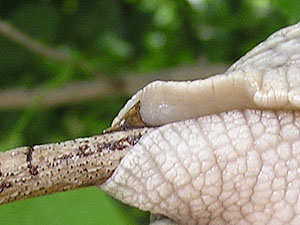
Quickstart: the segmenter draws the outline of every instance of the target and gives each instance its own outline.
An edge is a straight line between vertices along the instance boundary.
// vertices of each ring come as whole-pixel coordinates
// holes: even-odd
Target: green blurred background
[[[300,19],[300,5],[298,0],[191,0],[187,1],[157,0],[131,0],[123,1],[113,0],[91,1],[71,0],[44,0],[36,1],[0,0],[0,149],[5,150],[19,146],[53,142],[97,134],[109,126],[111,121],[129,96],[130,91],[126,91],[124,84],[128,74],[132,74],[130,82],[134,84],[145,77],[150,77],[155,71],[159,77],[160,71],[192,66],[203,60],[212,67],[219,62],[229,65],[279,28],[295,23]],[[38,224],[55,225],[148,224],[148,214],[123,205],[93,187],[9,204],[0,207],[0,225],[31,225]],[[100,82],[107,84],[100,92],[82,99],[76,95],[84,89],[76,89],[73,100],[62,100],[67,86],[86,84],[85,89],[93,89],[92,83]],[[52,101],[44,101],[47,96],[61,93]],[[15,36],[10,36],[7,27],[12,28]],[[28,93],[35,94],[28,100]],[[18,37],[24,37],[22,44]],[[37,45],[42,51],[35,50]],[[21,104],[27,99],[27,104]],[[33,46],[27,43],[32,41]]]

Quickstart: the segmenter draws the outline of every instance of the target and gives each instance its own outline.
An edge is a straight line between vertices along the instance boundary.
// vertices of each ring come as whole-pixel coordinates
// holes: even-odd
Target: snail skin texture
[[[256,47],[234,64],[224,73],[202,80],[183,82],[169,82],[157,81],[149,84],[130,99],[113,122],[113,127],[122,122],[130,110],[137,105],[141,119],[148,126],[159,126],[143,136],[136,145],[131,148],[113,174],[100,188],[124,202],[153,214],[152,224],[159,225],[176,224],[187,225],[221,225],[225,224],[244,225],[264,224],[273,225],[300,225],[300,109],[300,23],[278,31]]]

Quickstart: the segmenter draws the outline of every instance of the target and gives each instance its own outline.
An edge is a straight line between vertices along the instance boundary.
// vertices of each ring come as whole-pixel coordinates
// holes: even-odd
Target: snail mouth
[[[143,128],[148,127],[146,128],[155,127],[144,122],[141,116],[140,111],[140,101],[139,101],[128,111],[120,121],[111,127],[105,130],[103,133],[110,133],[118,131],[131,130],[129,129]]]

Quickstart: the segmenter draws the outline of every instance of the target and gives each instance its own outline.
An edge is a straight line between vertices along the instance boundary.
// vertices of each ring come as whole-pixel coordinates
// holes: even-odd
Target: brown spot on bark
[[[123,145],[123,141],[122,139],[118,141],[114,141],[109,145],[109,149],[112,150],[123,150],[126,146]]]
[[[78,147],[78,149],[80,153],[79,157],[80,156],[89,156],[90,155],[88,151],[87,150],[89,149],[88,145],[85,145]]]
[[[30,175],[34,176],[38,175],[38,166],[32,166],[31,163],[28,167]]]
[[[34,148],[33,147],[29,147],[28,151],[25,154],[26,156],[26,160],[28,164],[27,169],[28,167],[28,171],[30,175],[35,176],[38,174],[38,166],[33,166],[32,163],[32,155],[34,151]]]
[[[140,134],[136,135],[132,135],[122,139],[115,141],[113,141],[109,143],[102,143],[97,145],[97,150],[98,152],[102,152],[104,149],[108,149],[112,151],[118,150],[122,150],[127,147],[129,146],[133,146],[138,142],[142,135]]]
[[[126,140],[130,145],[134,145],[138,142],[142,135],[140,134],[136,136],[134,136],[132,135],[127,137]]]
[[[26,157],[26,161],[30,164],[31,164],[32,158],[32,154],[34,150],[34,148],[33,147],[29,147],[28,151],[25,153]]]
[[[12,187],[12,184],[9,182],[7,182],[0,185],[0,193],[1,193],[6,189]]]

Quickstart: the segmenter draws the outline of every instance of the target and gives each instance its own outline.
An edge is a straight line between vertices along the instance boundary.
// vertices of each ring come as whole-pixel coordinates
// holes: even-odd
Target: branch
[[[114,82],[108,74],[101,72],[101,74],[98,70],[94,69],[93,68],[91,72],[88,68],[88,63],[83,61],[77,60],[71,60],[71,57],[58,50],[56,50],[52,48],[51,47],[41,43],[39,41],[32,38],[27,35],[16,28],[11,24],[8,22],[4,21],[0,19],[0,34],[1,34],[11,39],[17,43],[32,51],[33,52],[46,58],[52,60],[66,64],[73,63],[84,71],[89,70],[88,72],[90,72],[102,78],[105,82],[114,84]]]
[[[207,77],[211,75],[224,72],[226,70],[227,66],[223,64],[210,64],[203,60],[201,62],[195,65],[172,69],[161,72],[148,74],[129,74],[121,76],[121,85],[117,85],[107,82],[102,79],[98,79],[90,82],[75,82],[54,90],[52,89],[45,90],[40,88],[30,89],[22,89],[0,90],[0,110],[17,109],[22,109],[27,107],[35,100],[42,95],[39,102],[39,107],[46,108],[69,104],[82,102],[94,99],[110,96],[114,96],[122,94],[131,95],[151,81],[158,80],[189,80],[203,78]]]
[[[137,143],[142,136],[152,128],[141,128],[104,134],[87,138],[81,138],[60,143],[42,145],[31,147],[22,147],[5,152],[0,153],[0,205],[10,202],[72,189],[102,184],[110,177],[128,150]]]
[[[10,24],[7,22],[0,20],[0,33],[10,38],[16,42],[36,53],[45,57],[52,60],[58,61],[64,63],[68,62],[69,58],[61,52],[54,50],[49,47],[38,42],[38,41],[31,38],[26,35],[15,28]]]
[[[170,80],[183,80],[203,78],[214,74],[224,72],[227,66],[222,64],[208,64],[205,60],[201,60],[201,63],[193,66],[173,69],[159,73],[147,74],[139,74],[125,75],[117,81],[113,80],[109,74],[101,73],[95,69],[91,72],[99,77],[96,81],[75,83],[70,84],[57,90],[41,90],[41,88],[29,89],[0,90],[0,110],[20,108],[25,108],[28,106],[40,96],[40,107],[49,107],[85,101],[96,98],[120,94],[126,94],[130,95],[151,81],[159,79]],[[71,63],[70,57],[69,57],[61,52],[43,44],[31,38],[17,29],[7,22],[0,20],[0,33],[8,37],[37,54],[41,55],[46,58],[64,63]],[[75,64],[85,70],[86,66],[86,62],[76,61]]]
[[[103,80],[99,80],[92,82],[77,82],[55,89],[43,89],[39,88],[29,89],[22,89],[0,90],[0,110],[17,109],[21,109],[26,108],[38,99],[39,99],[39,104],[38,104],[40,108],[46,108],[68,104],[77,103],[82,102],[101,97],[104,97],[113,95],[115,88],[111,85],[102,81]]]
[[[135,145],[141,136],[151,128],[144,128],[104,134],[88,138],[82,138],[61,143],[41,145],[32,147],[23,147],[0,153],[0,204],[28,198],[87,186],[98,185],[106,181],[117,167],[129,148]],[[40,107],[49,107],[83,101],[95,98],[119,94],[131,94],[153,80],[161,79],[168,80],[183,80],[204,78],[210,75],[225,71],[227,66],[223,65],[212,65],[203,61],[197,65],[168,70],[163,72],[143,75],[139,74],[123,75],[121,82],[112,82],[109,76],[102,74],[102,78],[95,81],[89,82],[72,83],[62,88],[54,90],[37,88],[32,90],[25,89],[13,90],[4,90],[0,91],[0,109],[20,108],[24,108],[28,106],[40,96]],[[49,59],[65,63],[70,63],[70,58],[64,54],[38,42],[19,31],[8,23],[0,20],[0,33],[8,37],[32,51]],[[84,67],[85,62],[76,62],[80,67]],[[92,72],[97,75],[97,70]]]

